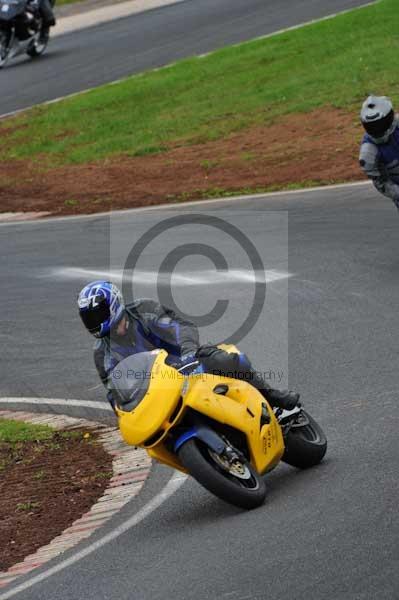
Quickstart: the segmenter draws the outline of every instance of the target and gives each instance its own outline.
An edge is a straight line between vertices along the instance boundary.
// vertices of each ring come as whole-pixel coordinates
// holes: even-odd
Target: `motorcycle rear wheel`
[[[297,421],[285,437],[285,452],[281,460],[292,466],[303,469],[312,467],[321,462],[325,455],[327,450],[327,440],[323,431],[316,421],[306,412],[302,410],[298,417]]]
[[[242,460],[237,467],[235,476],[234,470],[223,467],[223,461],[202,442],[196,439],[190,439],[180,448],[178,455],[181,462],[189,472],[193,478],[209,491],[227,503],[246,509],[252,509],[261,505],[264,501],[266,494],[265,482],[254,469],[249,462]]]

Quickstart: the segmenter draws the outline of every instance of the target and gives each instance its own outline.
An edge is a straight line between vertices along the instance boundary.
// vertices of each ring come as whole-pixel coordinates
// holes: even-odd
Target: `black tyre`
[[[303,469],[314,466],[320,462],[326,453],[327,447],[327,440],[323,431],[316,421],[306,412],[302,410],[298,417],[297,421],[289,431],[285,438],[285,451],[282,460],[287,463],[295,467]]]
[[[42,27],[40,34],[36,35],[35,37],[29,45],[26,52],[30,57],[35,58],[43,54],[47,47],[49,40],[49,32],[48,28]]]
[[[8,32],[4,31],[0,31],[0,69],[4,67],[6,64],[9,56],[10,50],[10,35]]]
[[[240,461],[234,469],[223,463],[223,459],[214,453],[202,442],[196,439],[190,439],[182,446],[178,452],[179,459],[191,475],[195,479],[205,488],[226,502],[245,509],[254,509],[263,503],[266,495],[266,489],[265,482],[247,461]]]

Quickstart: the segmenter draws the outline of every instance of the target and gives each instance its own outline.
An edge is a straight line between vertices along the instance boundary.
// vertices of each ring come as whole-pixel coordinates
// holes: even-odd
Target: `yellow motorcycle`
[[[298,468],[307,468],[320,462],[326,453],[327,440],[319,425],[300,407],[288,412],[281,409],[273,409],[258,390],[245,381],[201,372],[201,366],[187,376],[167,363],[167,354],[163,349],[133,355],[120,362],[111,374],[115,412],[118,417],[120,432],[126,443],[145,448],[152,458],[173,468],[189,474],[208,490],[226,502],[247,509],[252,509],[262,504],[266,495],[265,474],[270,471],[282,460]],[[226,351],[239,352],[234,346],[225,347]]]

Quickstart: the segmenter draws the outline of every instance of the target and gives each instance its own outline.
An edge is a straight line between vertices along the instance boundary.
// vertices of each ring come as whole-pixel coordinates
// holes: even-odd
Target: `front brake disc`
[[[228,457],[221,455],[216,454],[216,453],[209,449],[208,451],[213,460],[224,470],[237,478],[247,480],[251,478],[251,473],[247,466],[238,459],[229,460]]]

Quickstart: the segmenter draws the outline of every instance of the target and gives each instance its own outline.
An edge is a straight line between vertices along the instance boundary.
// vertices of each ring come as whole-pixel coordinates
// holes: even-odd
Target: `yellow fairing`
[[[263,473],[274,467],[279,461],[284,451],[284,444],[281,430],[273,411],[261,394],[254,388],[244,381],[207,374],[193,376],[189,390],[184,400],[184,404],[201,413],[206,415],[219,422],[230,426],[242,432],[246,435],[250,454],[251,462],[259,473]],[[266,406],[271,422],[260,426],[261,421],[262,403]],[[215,386],[225,384],[229,387],[226,395],[217,394],[213,391]]]
[[[151,370],[148,390],[141,402],[130,412],[117,410],[120,430],[123,438],[128,444],[144,446],[153,458],[179,470],[184,471],[176,456],[165,447],[164,440],[167,434],[184,416],[185,411],[190,408],[218,422],[229,426],[241,432],[246,436],[251,462],[257,471],[262,474],[274,467],[280,459],[284,451],[284,446],[282,433],[272,410],[260,392],[244,381],[208,374],[199,374],[185,377],[164,363],[168,353],[160,350]],[[270,422],[262,424],[262,404],[266,407]],[[215,387],[224,384],[229,388],[225,394],[214,392]],[[222,348],[232,352],[237,351],[234,346]]]
[[[184,473],[189,473],[181,464],[178,460],[176,455],[168,451],[165,447],[163,443],[158,443],[155,447],[147,449],[148,454],[153,458],[158,461]]]
[[[141,445],[159,431],[164,423],[168,421],[175,410],[181,395],[181,391],[185,378],[173,368],[165,364],[167,353],[160,350],[149,375],[149,388],[143,400],[132,412],[126,412],[118,408],[119,427],[123,438],[129,445]]]

